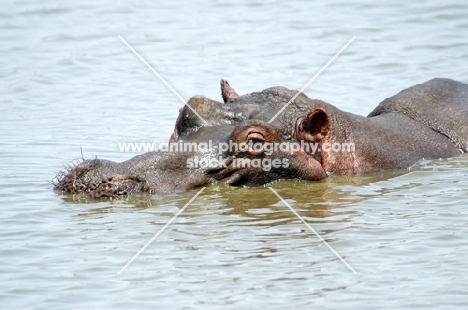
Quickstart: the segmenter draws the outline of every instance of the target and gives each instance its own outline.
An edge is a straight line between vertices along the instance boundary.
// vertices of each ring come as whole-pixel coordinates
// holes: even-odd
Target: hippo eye
[[[248,140],[248,144],[263,144],[264,142],[264,140],[262,139],[255,138],[251,138]]]
[[[252,132],[248,134],[248,139],[247,143],[249,147],[248,153],[254,155],[259,155],[264,152],[264,144],[265,140],[264,136],[260,133],[256,132]]]

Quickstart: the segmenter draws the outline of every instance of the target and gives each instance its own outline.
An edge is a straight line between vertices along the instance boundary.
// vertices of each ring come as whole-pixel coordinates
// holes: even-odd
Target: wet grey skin
[[[449,158],[468,151],[468,85],[453,80],[437,78],[411,87],[382,102],[366,117],[345,112],[323,101],[309,98],[302,93],[276,118],[270,123],[271,118],[298,92],[282,87],[273,87],[261,91],[239,96],[226,80],[220,80],[223,103],[200,96],[192,97],[188,103],[209,125],[205,123],[186,106],[181,109],[169,142],[176,143],[184,142],[207,143],[211,140],[215,147],[219,142],[252,143],[259,145],[258,149],[249,148],[242,151],[232,149],[221,153],[215,148],[206,148],[184,152],[152,152],[140,155],[121,163],[101,159],[87,160],[58,175],[54,184],[54,190],[66,193],[83,194],[93,197],[114,197],[123,195],[169,193],[185,191],[198,187],[219,182],[239,186],[260,186],[276,180],[287,179],[318,181],[325,179],[331,173],[343,175],[359,175],[408,168],[422,159]],[[342,152],[315,152],[305,149],[293,153],[280,150],[265,153],[265,147],[269,144],[283,142],[304,142],[316,144],[321,151],[325,145],[354,143],[354,151]],[[266,169],[257,166],[239,165],[242,161],[255,159],[267,163],[288,163]],[[219,166],[189,165],[199,159],[218,160]]]

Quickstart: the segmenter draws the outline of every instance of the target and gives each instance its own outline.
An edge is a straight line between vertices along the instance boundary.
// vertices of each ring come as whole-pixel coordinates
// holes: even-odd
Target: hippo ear
[[[328,133],[330,129],[331,125],[331,120],[329,115],[324,109],[318,108],[313,111],[309,113],[302,123],[302,132],[301,136],[306,139],[312,141],[319,141],[323,139]]]
[[[239,96],[235,90],[231,87],[227,80],[221,79],[220,83],[221,89],[221,93],[224,103],[229,103],[233,101],[237,98],[239,97]]]

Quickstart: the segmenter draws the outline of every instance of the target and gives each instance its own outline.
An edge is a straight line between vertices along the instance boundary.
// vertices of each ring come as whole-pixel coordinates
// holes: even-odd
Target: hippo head
[[[58,177],[54,189],[68,193],[84,193],[92,197],[110,197],[135,193],[167,193],[187,190],[195,187],[218,182],[240,186],[260,186],[279,179],[296,179],[314,181],[323,180],[326,176],[326,157],[312,148],[331,139],[332,123],[329,111],[333,107],[319,100],[311,100],[303,94],[280,87],[269,88],[262,91],[240,96],[232,89],[227,81],[221,80],[221,87],[224,103],[198,96],[194,97],[181,109],[169,143],[159,151],[142,154],[122,163],[97,159],[84,161]]]

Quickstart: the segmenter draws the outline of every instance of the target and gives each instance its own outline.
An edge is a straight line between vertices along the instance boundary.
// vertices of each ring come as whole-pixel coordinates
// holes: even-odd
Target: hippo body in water
[[[159,151],[143,154],[121,163],[97,159],[84,161],[68,171],[58,175],[54,189],[66,193],[83,193],[93,197],[112,197],[137,193],[167,193],[188,190],[192,188],[218,182],[243,186],[259,186],[280,179],[294,179],[316,181],[326,178],[328,174],[355,175],[408,168],[422,159],[449,158],[468,151],[468,85],[449,79],[434,79],[423,84],[415,85],[382,102],[366,117],[345,112],[323,101],[310,99],[306,95],[281,87],[275,87],[245,95],[239,96],[224,79],[221,83],[223,103],[199,96],[193,97],[180,111],[170,143],[179,147],[178,151],[166,152]]]

